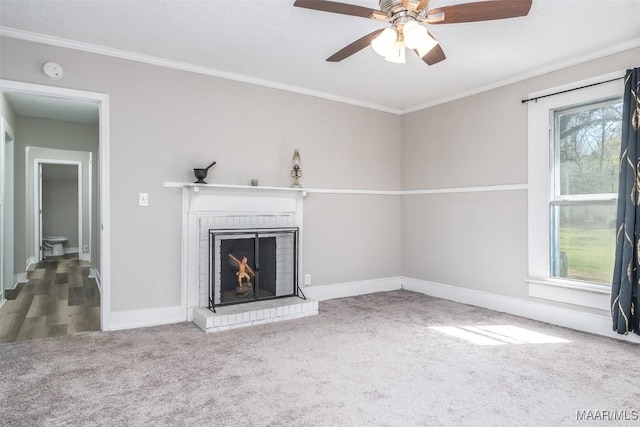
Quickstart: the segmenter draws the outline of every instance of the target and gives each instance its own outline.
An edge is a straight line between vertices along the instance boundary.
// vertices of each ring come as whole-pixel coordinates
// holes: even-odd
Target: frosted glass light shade
[[[417,22],[412,20],[407,22],[403,27],[404,42],[407,48],[412,49],[416,49],[425,38],[430,38],[427,29],[421,25]]]
[[[376,53],[382,56],[387,56],[393,48],[396,41],[398,37],[396,30],[390,27],[385,29],[375,38],[371,41],[371,46]]]
[[[385,60],[390,62],[404,64],[405,62],[405,44],[401,41],[396,41],[393,46],[390,52],[385,56]]]
[[[438,41],[432,38],[425,29],[425,36],[427,37],[422,37],[419,43],[415,48],[421,58],[425,55],[432,49],[439,44]]]

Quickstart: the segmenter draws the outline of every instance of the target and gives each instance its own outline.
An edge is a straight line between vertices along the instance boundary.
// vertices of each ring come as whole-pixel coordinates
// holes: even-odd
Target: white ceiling
[[[339,63],[329,63],[324,60],[343,47],[370,32],[387,24],[372,20],[293,7],[293,0],[131,1],[1,0],[0,5],[0,22],[3,34],[25,38],[36,37],[31,32],[108,48],[100,50],[113,55],[127,57],[132,52],[147,56],[146,61],[170,60],[174,66],[341,100],[393,112],[405,112],[484,90],[625,49],[640,46],[640,0],[535,0],[528,16],[506,20],[429,26],[429,30],[440,42],[447,57],[445,61],[430,67],[411,54],[404,66],[387,62],[367,48]],[[378,7],[377,0],[345,0],[344,2],[374,8]],[[432,0],[431,8],[467,2],[463,0]]]
[[[89,124],[98,124],[99,108],[97,103],[86,102],[62,98],[26,93],[8,92],[4,92],[5,97],[11,106],[14,113],[18,115],[55,120],[75,122]]]

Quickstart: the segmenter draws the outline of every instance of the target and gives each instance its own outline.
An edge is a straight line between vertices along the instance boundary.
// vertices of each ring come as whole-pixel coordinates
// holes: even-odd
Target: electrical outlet
[[[304,278],[305,286],[307,286],[311,285],[311,274],[306,274]]]
[[[139,193],[139,206],[148,206],[149,200],[148,193]]]

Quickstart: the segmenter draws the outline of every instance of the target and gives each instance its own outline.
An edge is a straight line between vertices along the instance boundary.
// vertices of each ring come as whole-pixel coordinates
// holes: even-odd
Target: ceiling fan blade
[[[383,14],[386,18],[388,14],[379,10],[367,8],[365,7],[337,2],[321,0],[296,0],[293,6],[304,8],[347,15],[367,18],[371,18],[377,15]]]
[[[446,57],[443,50],[439,44],[438,44],[428,51],[428,52],[421,56],[421,54],[418,50],[414,50],[418,56],[420,56],[423,61],[429,65],[433,65],[443,61]],[[435,39],[429,31],[430,36]]]
[[[532,0],[491,0],[479,2],[468,3],[437,8],[432,9],[427,13],[426,22],[432,24],[443,24],[473,22],[502,19],[525,16],[529,13],[532,4]]]
[[[415,10],[419,12],[420,11],[424,9],[428,4],[430,0],[420,0],[419,4],[418,5]]]
[[[370,45],[371,41],[379,34],[385,29],[379,29],[359,39],[348,45],[328,58],[327,57],[326,61],[331,62],[338,62],[358,52],[366,47]]]

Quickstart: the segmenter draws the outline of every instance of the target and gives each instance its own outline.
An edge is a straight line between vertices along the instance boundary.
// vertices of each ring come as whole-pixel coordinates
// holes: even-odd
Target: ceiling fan
[[[525,16],[529,13],[533,0],[491,0],[447,6],[429,9],[430,0],[379,0],[380,10],[355,5],[323,0],[295,0],[294,6],[304,8],[367,18],[391,23],[391,27],[376,30],[353,42],[325,60],[331,62],[339,62],[358,52],[369,45],[379,54],[389,61],[399,63],[405,63],[405,48],[413,50],[427,65],[433,65],[446,59],[444,52],[433,36],[423,24],[443,24],[485,21]]]

